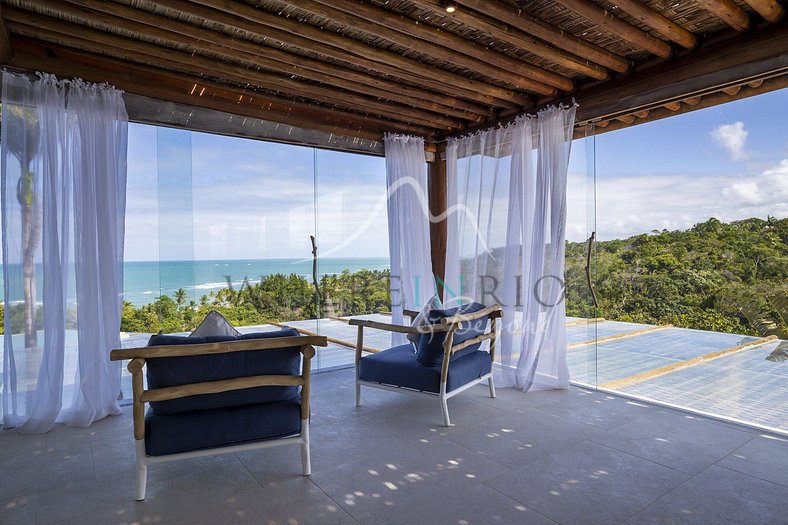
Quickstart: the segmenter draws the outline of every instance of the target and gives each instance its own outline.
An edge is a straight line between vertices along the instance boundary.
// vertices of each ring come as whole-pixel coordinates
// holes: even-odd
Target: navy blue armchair
[[[136,441],[137,481],[136,500],[144,500],[146,491],[147,464],[281,445],[298,444],[301,448],[303,475],[310,475],[309,422],[310,364],[315,352],[314,346],[327,346],[324,336],[301,336],[294,328],[276,331],[237,336],[193,337],[162,335],[152,336],[147,347],[113,350],[110,355],[112,360],[130,359],[128,369],[132,375],[134,436]],[[143,367],[147,374],[147,390],[143,385]],[[144,404],[150,405],[146,415]]]
[[[430,311],[427,325],[419,327],[397,325],[362,319],[353,319],[348,322],[358,327],[356,354],[356,405],[361,406],[361,386],[411,393],[434,395],[439,397],[445,426],[451,426],[447,400],[452,397],[483,381],[487,380],[491,397],[496,397],[492,373],[492,364],[495,354],[495,340],[497,332],[497,319],[501,317],[501,308],[497,305],[486,307],[478,303],[471,303],[454,308]],[[420,335],[418,345],[409,343],[364,356],[363,331],[365,327],[394,332]],[[489,350],[481,350],[482,342],[490,340]],[[406,315],[415,316],[417,312],[405,311]]]

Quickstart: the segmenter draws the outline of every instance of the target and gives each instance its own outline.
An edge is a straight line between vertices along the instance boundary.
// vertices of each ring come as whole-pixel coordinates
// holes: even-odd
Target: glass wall
[[[568,352],[573,378],[577,383],[788,433],[788,409],[783,401],[788,393],[788,165],[788,90],[783,90],[595,136],[596,248],[592,264],[593,280],[599,301],[594,352],[570,345]],[[571,301],[574,276],[567,274],[568,292]]]
[[[386,204],[385,163],[383,158],[136,124],[130,124],[124,280],[125,304],[122,325],[123,345],[129,347],[145,345],[151,333],[190,333],[211,309],[222,313],[240,332],[269,331],[288,324],[306,334],[317,333],[331,336],[335,340],[327,349],[319,349],[313,370],[352,364],[356,329],[347,324],[346,316],[390,311]]]

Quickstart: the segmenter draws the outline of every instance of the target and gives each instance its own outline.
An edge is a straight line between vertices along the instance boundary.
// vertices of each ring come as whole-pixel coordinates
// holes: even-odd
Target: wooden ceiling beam
[[[782,74],[788,78],[788,25],[780,24],[773,26],[767,26],[755,32],[742,35],[731,32],[732,37],[704,42],[696,50],[680,52],[673,60],[656,62],[647,67],[643,67],[627,76],[605,83],[583,87],[571,97],[546,101],[542,104],[571,103],[573,99],[578,105],[576,120],[580,126],[593,121],[613,119],[623,114],[654,109],[668,102],[703,95],[705,101],[705,93],[740,83],[753,83],[760,79]],[[479,129],[511,122],[515,115],[503,115],[499,119],[471,127],[462,133],[468,133]],[[543,106],[536,106],[532,111],[536,111]]]
[[[785,9],[775,0],[744,0],[747,5],[748,5],[766,20],[772,23],[779,23],[782,19],[785,13]]]
[[[9,40],[7,29],[6,30],[5,18],[2,5],[0,5],[0,64],[8,63],[13,54],[13,50]]]
[[[577,73],[599,80],[608,80],[610,76],[609,72],[603,67],[540,41],[514,27],[480,13],[460,9],[451,14],[451,18],[485,33],[498,40],[511,44],[536,56],[550,61],[555,64]],[[413,4],[439,15],[446,16],[445,5],[442,0],[410,0]]]
[[[508,24],[547,43],[591,62],[611,69],[620,73],[627,72],[631,66],[630,61],[601,47],[583,40],[575,36],[556,29],[535,17],[531,16],[507,3],[497,0],[457,0],[456,3],[483,14],[502,20],[506,20]]]
[[[730,26],[740,32],[747,31],[750,26],[750,19],[746,12],[739,7],[733,0],[695,0],[700,7],[713,14]]]
[[[613,14],[587,0],[557,0],[561,5],[592,23],[638,47],[643,49],[661,58],[671,57],[672,49],[669,44],[639,29],[628,22],[617,17]]]
[[[618,8],[637,19],[646,25],[657,31],[665,37],[687,49],[693,49],[697,44],[697,39],[694,34],[686,30],[681,26],[649,7],[640,0],[615,0],[615,4]]]
[[[702,96],[698,104],[692,105],[683,105],[676,112],[663,107],[647,111],[634,113],[638,118],[633,124],[640,124],[655,121],[698,110],[712,107],[739,99],[750,97],[788,87],[788,74],[763,81],[756,88],[748,87],[744,88],[733,97],[722,91]],[[617,118],[614,122],[601,126],[595,123],[595,127],[600,128],[597,133],[619,130],[630,125]],[[585,136],[576,132],[574,138],[581,138]],[[600,131],[603,126],[605,131]]]
[[[393,120],[429,127],[450,129],[462,126],[460,122],[443,116],[383,102],[300,82],[287,78],[273,76],[268,73],[225,64],[193,54],[181,51],[163,49],[149,43],[112,35],[104,32],[36,15],[28,16],[8,10],[8,27],[12,33],[66,46],[80,48],[99,54],[103,53],[120,60],[127,60],[131,57],[134,62],[173,69],[179,72],[200,76],[216,77],[245,86],[252,85],[281,92],[285,95],[299,96],[330,104],[347,110],[373,114]],[[28,25],[33,21],[36,25]]]
[[[347,68],[334,66],[325,62],[216,32],[210,31],[139,9],[103,0],[71,0],[67,3],[62,0],[37,0],[37,6],[57,8],[60,12],[98,26],[119,27],[146,37],[166,40],[173,47],[177,44],[222,55],[228,60],[240,59],[248,63],[319,82],[337,86],[355,92],[386,99],[472,121],[479,121],[484,116],[492,116],[490,108],[424,89],[418,88]]]
[[[299,0],[294,6],[300,9],[377,36],[440,60],[460,66],[540,95],[549,95],[557,90],[570,91],[575,87],[572,80],[568,78],[487,48],[454,34],[400,15],[357,0]]]
[[[31,40],[13,36],[11,41],[15,51],[10,62],[11,66],[30,71],[46,71],[65,78],[76,76],[94,82],[107,82],[122,90],[157,99],[212,109],[241,116],[245,116],[348,136],[379,140],[386,131],[409,133],[425,136],[434,136],[435,130],[421,126],[407,125],[370,116],[364,116],[340,110],[320,107],[308,103],[284,99],[274,96],[231,87],[198,77],[170,72],[82,52],[78,52],[50,44],[44,45]]]
[[[213,8],[182,0],[161,0],[157,5],[187,14],[191,14],[209,21],[245,31],[314,52],[346,63],[350,62],[377,72],[408,80],[441,92],[494,106],[514,109],[533,106],[533,101],[529,96],[514,91],[460,76],[445,70],[427,65],[394,53],[363,44],[338,34],[323,30],[296,20],[255,8],[250,5],[227,1],[215,3],[217,7]]]

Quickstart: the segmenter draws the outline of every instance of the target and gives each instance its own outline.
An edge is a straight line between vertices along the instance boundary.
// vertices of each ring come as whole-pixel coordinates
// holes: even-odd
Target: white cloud
[[[683,175],[677,174],[661,175],[600,177],[597,181],[596,225],[599,239],[625,238],[636,234],[665,229],[671,230],[684,229],[713,217],[726,222],[748,218],[774,216],[780,218],[788,217],[788,159],[784,159],[778,165],[758,173],[743,175]],[[572,241],[581,241],[587,238],[586,225],[587,180],[585,176],[575,175],[569,178],[567,238]]]
[[[711,134],[712,139],[719,145],[727,150],[732,160],[742,160],[746,159],[748,155],[745,149],[746,140],[749,132],[745,130],[743,122],[738,121],[732,124],[727,124],[721,125],[714,129]]]

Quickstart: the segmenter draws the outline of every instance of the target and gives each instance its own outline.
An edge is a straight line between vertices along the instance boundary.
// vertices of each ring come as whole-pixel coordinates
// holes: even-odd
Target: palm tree
[[[180,288],[175,292],[174,296],[178,305],[182,305],[185,303],[186,297],[186,292],[183,288]]]
[[[23,282],[24,304],[25,348],[33,348],[37,346],[36,313],[35,255],[41,236],[41,223],[39,212],[36,175],[31,171],[31,164],[39,149],[39,128],[38,115],[35,108],[16,105],[9,105],[3,108],[4,123],[8,131],[5,135],[9,151],[19,160],[21,174],[17,184],[17,197],[21,213]]]

